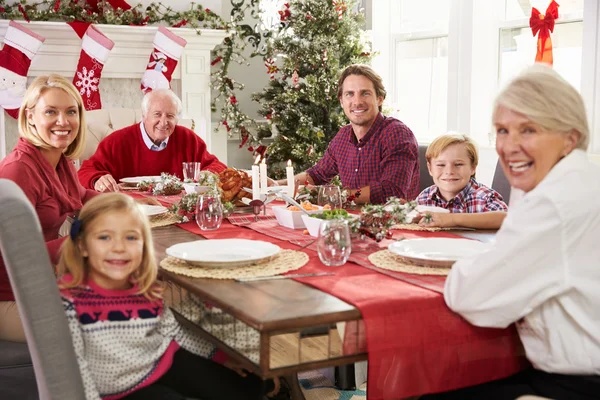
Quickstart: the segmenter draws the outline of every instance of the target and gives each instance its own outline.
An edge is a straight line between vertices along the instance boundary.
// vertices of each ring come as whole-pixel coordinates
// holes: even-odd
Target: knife
[[[241,278],[235,280],[238,282],[249,282],[267,280],[276,280],[292,278],[310,277],[323,276],[334,275],[334,273],[328,272],[322,272],[318,273],[296,274],[285,275],[269,276],[259,277],[255,277]]]

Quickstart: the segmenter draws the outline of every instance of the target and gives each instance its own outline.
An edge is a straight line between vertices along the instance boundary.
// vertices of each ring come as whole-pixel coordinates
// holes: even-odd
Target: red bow
[[[546,14],[542,14],[533,6],[529,23],[534,37],[539,31],[538,42],[538,54],[536,57],[536,61],[541,61],[545,50],[546,40],[550,38],[550,33],[553,32],[555,21],[558,17],[558,10],[559,4],[552,0],[546,10]]]

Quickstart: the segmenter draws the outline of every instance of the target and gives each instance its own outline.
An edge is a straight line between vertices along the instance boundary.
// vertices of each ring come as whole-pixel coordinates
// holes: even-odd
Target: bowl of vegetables
[[[350,214],[344,209],[335,209],[331,210],[325,210],[321,213],[313,214],[309,216],[304,214],[301,216],[305,226],[311,236],[318,237],[321,222],[325,220],[340,219],[352,221],[358,221],[358,216]]]

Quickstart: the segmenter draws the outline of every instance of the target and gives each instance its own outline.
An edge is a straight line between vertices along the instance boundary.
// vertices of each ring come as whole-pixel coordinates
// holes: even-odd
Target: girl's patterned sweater
[[[163,300],[150,301],[142,295],[136,294],[136,287],[126,290],[109,290],[101,288],[92,281],[77,288],[60,289],[83,381],[87,399],[119,399],[136,390],[156,382],[171,366],[175,352],[181,347],[195,354],[222,363],[228,357],[211,344],[178,323],[170,309],[164,306]],[[200,316],[185,315],[189,319],[199,321]],[[62,282],[70,282],[70,276],[64,276]]]

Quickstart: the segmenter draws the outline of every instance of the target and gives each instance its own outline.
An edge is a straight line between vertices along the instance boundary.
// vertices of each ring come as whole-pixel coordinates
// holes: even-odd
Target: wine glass
[[[347,221],[343,220],[323,220],[319,228],[319,233],[317,241],[317,249],[319,257],[322,263],[328,266],[340,266],[346,263],[351,253],[351,238]]]
[[[212,194],[202,194],[198,196],[196,212],[196,222],[201,230],[215,230],[220,227],[223,219],[223,207],[219,197]]]
[[[341,192],[339,187],[335,185],[323,185],[319,187],[317,202],[319,206],[323,206],[328,205],[332,209],[337,209],[342,208],[342,199]]]

